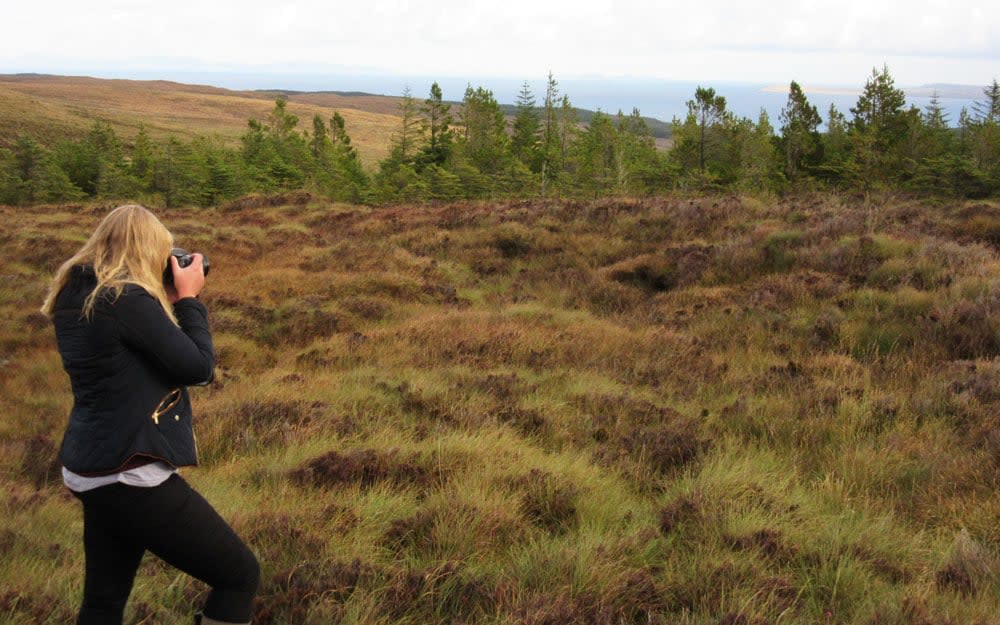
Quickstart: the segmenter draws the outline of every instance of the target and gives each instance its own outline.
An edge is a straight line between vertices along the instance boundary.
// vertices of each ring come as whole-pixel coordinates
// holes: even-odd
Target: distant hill
[[[166,81],[143,81],[27,74],[0,75],[0,146],[8,146],[21,135],[30,135],[46,143],[83,136],[97,119],[107,121],[126,142],[131,141],[143,125],[153,137],[164,138],[171,135],[186,139],[199,135],[217,136],[233,145],[245,131],[248,118],[263,118],[269,113],[279,92],[259,91],[235,91],[211,86],[185,84]],[[289,110],[300,118],[300,124],[307,125],[316,113],[328,120],[336,109],[345,117],[348,131],[363,160],[369,165],[386,157],[398,118],[394,115],[396,99],[382,96],[343,96],[335,94],[295,94],[288,96]]]
[[[142,126],[157,139],[173,136],[188,140],[199,135],[215,136],[234,146],[244,132],[248,118],[265,118],[277,97],[287,98],[289,111],[299,117],[301,125],[306,126],[317,113],[327,121],[336,110],[345,118],[348,132],[364,163],[370,167],[387,156],[398,121],[396,114],[400,98],[353,91],[233,90],[207,85],[187,84],[161,80],[132,80],[34,74],[0,74],[0,147],[10,146],[19,136],[28,135],[48,144],[67,138],[74,139],[85,135],[97,119],[108,122],[126,143],[131,142]],[[645,118],[661,147],[669,135],[669,124],[650,118]],[[581,123],[588,123],[595,112],[579,109]],[[513,115],[515,106],[504,105],[504,113]]]
[[[354,91],[323,91],[309,92],[290,90],[262,90],[258,92],[275,96],[282,95],[290,100],[325,105],[327,96],[332,96],[338,98],[350,98],[355,101],[350,102],[348,106],[355,106],[363,110],[383,112],[394,115],[399,98]],[[641,118],[646,122],[654,137],[658,139],[668,139],[670,135],[670,123],[654,118],[645,116]],[[597,112],[591,110],[576,108],[581,123],[587,124]],[[507,118],[511,118],[518,112],[515,104],[501,104],[500,106]],[[462,102],[456,101],[448,101],[454,107],[460,107]],[[391,104],[392,109],[387,108]]]

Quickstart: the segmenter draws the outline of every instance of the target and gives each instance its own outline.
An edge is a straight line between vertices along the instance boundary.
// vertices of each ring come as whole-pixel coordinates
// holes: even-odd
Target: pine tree
[[[737,125],[740,129],[740,157],[741,163],[739,181],[739,188],[752,193],[769,193],[777,191],[781,185],[780,162],[775,143],[774,130],[766,110],[761,109],[757,123],[753,124],[750,120],[743,120]]]
[[[963,153],[968,159],[973,172],[973,176],[979,183],[970,185],[969,195],[980,196],[1000,191],[1000,85],[996,80],[982,91],[986,99],[975,103],[971,115],[963,110],[962,127],[962,141]]]
[[[298,117],[290,113],[287,109],[287,101],[283,98],[279,98],[275,101],[275,105],[269,114],[266,121],[266,127],[270,136],[279,143],[283,142],[289,139],[294,132],[299,120]]]
[[[527,81],[525,81],[517,98],[515,115],[512,128],[511,147],[514,156],[534,171],[540,170],[541,163],[539,157],[539,139],[540,121],[535,99]]]
[[[1000,84],[995,78],[990,85],[982,90],[986,100],[976,101],[973,105],[974,118],[978,123],[987,123],[1000,124]]]
[[[915,140],[917,151],[912,167],[913,171],[907,187],[920,192],[937,195],[957,195],[961,193],[956,184],[961,177],[960,171],[966,167],[959,152],[955,134],[949,126],[948,117],[940,103],[937,92],[934,92],[921,117],[921,124],[914,126],[920,130]]]
[[[19,179],[15,176],[14,171],[15,170],[13,152],[4,148],[0,148],[0,204],[7,205],[14,205],[18,203],[19,183]]]
[[[420,116],[419,107],[412,95],[408,85],[404,90],[398,106],[398,115],[400,119],[399,130],[393,135],[391,153],[379,163],[379,170],[375,178],[371,194],[374,200],[384,202],[413,201],[427,198],[428,186],[426,181],[420,178],[417,168],[417,159],[425,152],[425,125]]]
[[[418,106],[411,93],[410,86],[405,86],[397,109],[400,120],[399,129],[393,138],[392,147],[390,158],[399,163],[407,163],[412,164],[414,157],[423,145],[424,137],[423,127],[419,114]]]
[[[337,186],[331,196],[338,200],[350,202],[360,202],[368,191],[368,177],[362,167],[355,148],[351,144],[351,139],[347,132],[345,119],[336,110],[331,118],[330,130],[333,147],[333,156]]]
[[[579,117],[568,96],[564,94],[561,99],[558,114],[559,142],[560,152],[561,158],[565,161],[569,155],[570,149],[578,132]]]
[[[156,149],[149,137],[144,126],[140,126],[140,129],[134,144],[130,166],[130,173],[139,183],[143,191],[148,191],[151,189],[154,164],[156,157]]]
[[[925,107],[924,120],[927,127],[936,130],[943,130],[949,128],[949,123],[948,116],[940,102],[937,91],[933,91],[929,104]]]
[[[688,111],[684,120],[674,119],[672,125],[673,145],[668,156],[674,168],[683,174],[681,184],[703,189],[714,188],[720,184],[733,180],[738,172],[740,162],[739,151],[734,149],[733,140],[737,125],[731,114],[727,111],[725,98],[716,94],[714,89],[698,86],[693,99],[687,102]]]
[[[335,111],[331,119],[330,132],[333,143],[344,157],[355,160],[357,159],[357,153],[355,149],[351,144],[351,139],[346,131],[346,121],[340,113]]]
[[[89,196],[97,196],[103,168],[109,167],[124,167],[124,160],[120,142],[112,127],[107,122],[95,121],[87,135],[79,141],[62,141],[56,145],[54,157],[61,169],[67,174],[74,185]]]
[[[48,151],[32,138],[22,137],[15,142],[12,150],[8,153],[3,184],[4,189],[0,189],[4,198],[1,202],[20,205],[55,202],[82,198],[83,194],[71,181],[64,171],[55,163]]]
[[[688,116],[693,116],[698,128],[698,166],[701,171],[705,171],[707,162],[706,155],[712,142],[717,140],[719,128],[727,121],[726,101],[724,97],[716,94],[714,88],[704,88],[696,87],[695,99],[687,102]]]
[[[254,180],[258,189],[266,191],[301,188],[313,166],[314,159],[307,138],[295,130],[300,119],[287,110],[287,102],[279,97],[264,123],[252,118],[248,120],[248,130],[241,138],[243,146],[242,152],[248,175]]]
[[[845,168],[849,155],[849,126],[845,116],[832,102],[827,113],[827,130],[821,136],[823,158],[816,170],[817,175],[830,182],[837,182],[846,176]]]
[[[904,109],[905,95],[901,89],[897,89],[886,65],[881,71],[874,69],[855,107],[850,108],[853,116],[850,126],[852,150],[860,179],[854,181],[867,190],[874,183],[883,185],[899,172],[900,159],[895,150],[907,132],[908,126]]]
[[[188,169],[187,175],[193,187],[188,190],[190,202],[202,206],[212,206],[235,197],[248,190],[244,185],[246,178],[240,170],[240,163],[236,153],[222,145],[219,140],[206,137],[197,137],[190,145],[190,151],[183,165]]]
[[[474,89],[470,86],[466,89],[461,112],[461,120],[463,125],[462,144],[462,152],[471,164],[481,172],[494,175],[505,168],[510,154],[510,140],[506,132],[506,119],[492,92],[481,87]]]
[[[598,110],[591,120],[586,130],[580,133],[573,160],[577,165],[575,178],[576,186],[585,193],[596,197],[612,189],[619,177],[619,157],[618,132],[609,116]]]
[[[310,151],[314,160],[318,163],[322,163],[327,159],[332,146],[325,122],[319,114],[315,114],[313,118],[313,130],[310,142]]]
[[[192,201],[193,194],[192,189],[196,184],[185,167],[185,158],[190,150],[175,137],[171,136],[164,148],[162,158],[158,160],[154,169],[154,190],[163,195],[164,203],[167,207],[181,206]]]
[[[557,180],[562,169],[563,163],[562,136],[557,109],[559,104],[559,94],[558,83],[550,71],[548,78],[542,120],[540,154],[540,172],[542,176],[543,192],[544,196],[548,182]]]
[[[647,123],[641,116],[638,108],[634,108],[628,117],[619,112],[617,120],[618,139],[616,161],[617,168],[615,185],[618,192],[623,194],[636,193],[647,193],[657,189],[665,189],[669,181],[665,178],[660,155],[655,146],[655,141]]]
[[[419,172],[420,167],[433,164],[441,166],[448,160],[452,150],[454,136],[451,128],[452,118],[450,112],[450,105],[444,102],[441,89],[437,82],[434,82],[430,89],[430,94],[421,108],[424,120],[424,125],[427,135],[427,142],[417,159]]]
[[[784,168],[786,177],[794,183],[806,171],[817,164],[821,157],[821,144],[818,128],[822,121],[815,106],[811,105],[797,83],[793,80],[790,84],[788,100],[780,115],[781,125],[781,140],[784,150],[785,164]]]

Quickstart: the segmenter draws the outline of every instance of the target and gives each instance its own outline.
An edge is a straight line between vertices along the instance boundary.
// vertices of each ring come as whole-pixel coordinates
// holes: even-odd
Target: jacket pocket
[[[159,403],[152,413],[151,417],[154,423],[158,426],[160,417],[168,413],[180,402],[182,395],[182,391],[178,388],[170,391]]]

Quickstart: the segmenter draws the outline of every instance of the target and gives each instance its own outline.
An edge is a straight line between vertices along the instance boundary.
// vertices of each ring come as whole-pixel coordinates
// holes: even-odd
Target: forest
[[[157,206],[210,206],[251,193],[271,193],[301,189],[335,201],[373,205],[413,202],[545,197],[592,198],[611,196],[648,196],[677,190],[771,195],[797,191],[892,191],[953,198],[986,198],[1000,193],[1000,84],[995,80],[983,89],[983,97],[953,121],[934,98],[925,110],[906,106],[905,94],[885,66],[873,69],[855,106],[845,113],[832,106],[822,115],[794,80],[778,120],[772,121],[764,110],[756,120],[736,116],[728,110],[725,96],[709,86],[696,88],[684,119],[672,119],[670,149],[657,149],[650,128],[638,111],[613,114],[597,111],[586,125],[551,73],[541,103],[525,82],[512,115],[506,115],[490,89],[468,86],[460,105],[448,104],[436,82],[422,101],[407,89],[400,100],[391,152],[373,168],[362,167],[343,117],[335,110],[329,120],[318,114],[309,123],[292,114],[281,97],[264,119],[250,118],[237,147],[211,136],[154,141],[143,127],[132,141],[124,141],[108,123],[98,119],[84,138],[47,141],[25,134],[0,151],[0,204],[27,205],[98,198],[134,200]]]

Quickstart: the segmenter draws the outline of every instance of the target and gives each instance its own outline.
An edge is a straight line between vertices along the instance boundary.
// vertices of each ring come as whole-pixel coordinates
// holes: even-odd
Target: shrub
[[[321,488],[327,488],[344,484],[357,484],[369,488],[379,482],[391,482],[405,486],[427,487],[438,475],[441,469],[432,470],[422,463],[418,454],[403,456],[398,450],[382,451],[368,449],[354,451],[343,454],[333,450],[307,462],[289,473],[291,480],[299,485]]]

